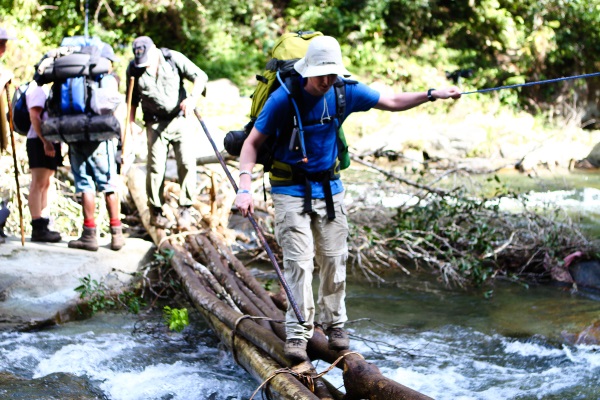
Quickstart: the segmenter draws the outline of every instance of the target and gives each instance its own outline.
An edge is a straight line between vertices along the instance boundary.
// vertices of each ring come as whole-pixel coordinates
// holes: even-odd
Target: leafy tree
[[[56,45],[62,37],[85,34],[87,4],[88,32],[112,44],[123,60],[116,70],[121,73],[131,55],[130,44],[137,35],[149,35],[160,47],[167,47],[183,52],[208,73],[212,79],[227,77],[244,88],[257,72],[262,70],[277,37],[285,31],[317,30],[340,39],[345,57],[359,75],[372,77],[389,84],[402,84],[405,90],[411,90],[444,78],[443,72],[466,67],[475,71],[468,84],[476,88],[485,88],[572,75],[596,72],[599,66],[595,55],[600,51],[600,3],[594,0],[259,0],[0,0],[0,22],[19,29],[24,40],[17,44],[4,61],[17,68],[17,76],[30,74],[34,58],[38,59],[45,50]],[[598,79],[524,88],[520,90],[498,92],[499,98],[511,105],[524,107],[534,112],[557,112],[564,116],[581,117],[585,108],[598,111],[596,94],[600,87]],[[423,72],[432,67],[438,70],[438,78]],[[566,104],[576,104],[575,111]]]

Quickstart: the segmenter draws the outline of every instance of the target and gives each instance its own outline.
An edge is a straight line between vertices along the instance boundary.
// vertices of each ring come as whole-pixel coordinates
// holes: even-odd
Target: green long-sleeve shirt
[[[132,93],[132,104],[135,108],[141,103],[142,109],[144,116],[144,120],[148,120],[154,117],[161,119],[173,117],[178,114],[181,101],[187,96],[182,84],[181,79],[187,79],[193,82],[198,78],[204,79],[204,85],[208,80],[207,74],[181,53],[170,49],[171,59],[176,68],[174,68],[166,59],[162,52],[159,52],[159,65],[156,76],[151,75],[146,68],[138,78]],[[127,72],[127,82],[130,83],[130,77],[133,73],[131,65]]]

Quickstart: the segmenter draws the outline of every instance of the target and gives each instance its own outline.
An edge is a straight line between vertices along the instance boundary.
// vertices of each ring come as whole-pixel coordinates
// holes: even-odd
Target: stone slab
[[[125,246],[119,251],[113,251],[109,249],[110,237],[99,238],[100,249],[96,252],[67,248],[67,242],[74,238],[64,238],[60,243],[31,243],[27,237],[24,247],[18,237],[8,237],[5,244],[0,244],[0,323],[15,325],[22,323],[33,323],[51,318],[78,301],[79,295],[75,290],[81,283],[80,279],[88,276],[92,279],[105,284],[108,289],[119,289],[131,282],[133,275],[139,268],[150,260],[155,247],[151,242],[136,238],[127,238]]]

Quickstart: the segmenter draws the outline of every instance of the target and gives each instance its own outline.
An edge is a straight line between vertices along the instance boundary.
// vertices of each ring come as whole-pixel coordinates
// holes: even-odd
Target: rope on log
[[[364,359],[364,357],[357,352],[349,352],[341,356],[333,363],[326,369],[322,372],[314,375],[310,373],[313,369],[306,369],[297,371],[292,368],[284,368],[277,370],[262,383],[255,391],[249,400],[252,400],[261,388],[267,385],[270,380],[279,374],[286,373],[290,374],[295,377],[308,387],[312,391],[310,392],[315,392],[315,380],[324,376],[336,367],[337,364],[343,360],[346,356],[350,355],[355,354],[359,356]]]

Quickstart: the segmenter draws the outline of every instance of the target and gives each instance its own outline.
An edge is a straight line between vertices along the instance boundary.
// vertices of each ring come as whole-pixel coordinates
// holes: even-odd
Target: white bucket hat
[[[351,74],[343,65],[341,49],[337,40],[330,36],[317,36],[310,41],[305,57],[297,61],[294,65],[295,70],[300,73],[302,77],[309,78],[307,77],[323,76],[333,74],[349,77]]]

